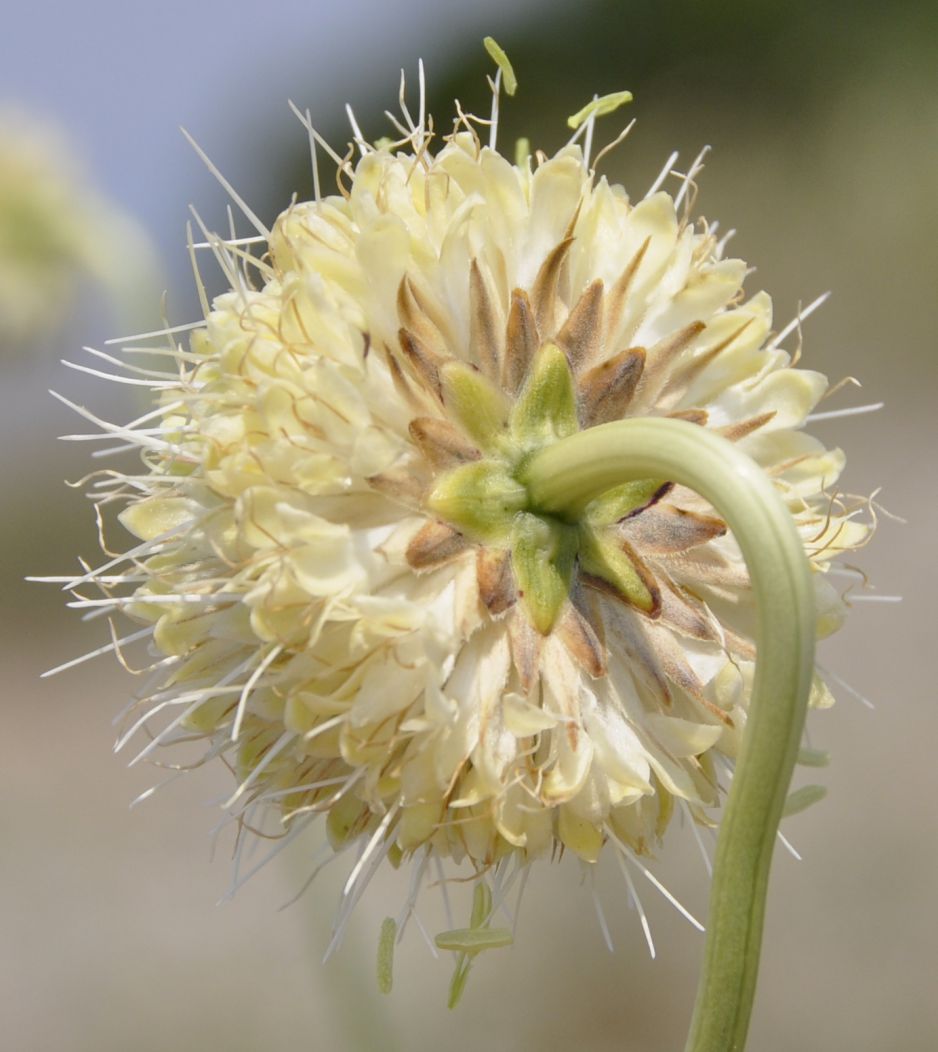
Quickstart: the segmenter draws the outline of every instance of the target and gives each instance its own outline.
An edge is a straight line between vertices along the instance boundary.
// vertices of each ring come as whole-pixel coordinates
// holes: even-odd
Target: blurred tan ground
[[[379,918],[398,909],[400,893],[375,880],[338,958],[320,965],[338,885],[332,874],[296,907],[276,912],[303,879],[302,851],[268,868],[227,905],[216,907],[229,875],[224,850],[209,866],[207,833],[217,815],[202,803],[228,786],[218,771],[180,782],[130,814],[126,805],[159,772],[126,769],[111,753],[110,721],[130,689],[125,675],[105,660],[48,682],[37,679],[41,670],[105,640],[62,610],[55,589],[20,585],[22,574],[69,571],[77,551],[94,554],[82,499],[58,486],[58,476],[81,474],[85,451],[56,446],[51,437],[74,422],[31,410],[49,381],[74,392],[77,382],[43,365],[13,364],[3,396],[3,649],[4,723],[0,805],[0,1045],[16,1052],[143,1052],[424,1049],[558,1052],[571,1047],[663,1052],[681,1048],[703,940],[648,888],[640,888],[658,944],[658,960],[649,961],[615,867],[604,866],[598,882],[618,952],[607,953],[576,866],[538,867],[528,886],[517,947],[480,958],[462,1005],[454,1015],[444,1008],[450,962],[434,963],[414,932],[398,956],[394,996],[382,999],[372,976]],[[864,494],[882,483],[882,501],[910,525],[885,524],[861,562],[881,591],[905,596],[901,606],[859,604],[844,633],[824,648],[821,659],[877,703],[871,713],[840,691],[837,709],[812,719],[813,741],[834,751],[827,801],[786,825],[805,861],[777,853],[761,983],[750,1044],[752,1052],[829,1050],[927,1052],[938,1045],[935,777],[938,712],[934,691],[936,368],[936,104],[933,86],[890,80],[827,103],[817,123],[789,141],[741,122],[719,129],[719,148],[704,177],[699,210],[742,230],[733,248],[760,267],[747,286],[772,292],[780,323],[826,287],[836,295],[806,326],[806,363],[836,378],[849,373],[864,379],[864,390],[841,395],[837,405],[886,399],[880,414],[815,425],[817,435],[848,450],[847,488]],[[670,888],[701,914],[706,906],[701,864],[690,840],[675,830],[661,870]],[[711,137],[712,115],[649,104],[641,110],[642,156],[667,155],[669,127],[700,127],[699,142]]]

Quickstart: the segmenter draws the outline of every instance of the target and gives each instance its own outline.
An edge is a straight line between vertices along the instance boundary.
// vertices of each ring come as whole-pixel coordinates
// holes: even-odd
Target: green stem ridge
[[[707,499],[727,522],[746,560],[758,608],[757,659],[748,720],[719,832],[711,891],[704,961],[685,1052],[739,1052],[744,1048],[756,983],[770,861],[802,733],[814,666],[815,612],[810,568],[791,516],[770,479],[749,457],[723,438],[697,425],[674,419],[647,418],[603,424],[555,442],[534,453],[518,473],[533,507],[570,519],[598,495],[624,482],[649,478],[666,479],[691,488]]]

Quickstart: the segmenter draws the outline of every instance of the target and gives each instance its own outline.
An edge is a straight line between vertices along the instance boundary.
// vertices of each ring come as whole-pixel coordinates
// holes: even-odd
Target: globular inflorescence
[[[679,809],[696,823],[712,826],[745,726],[754,652],[754,609],[746,566],[725,523],[700,496],[662,477],[624,484],[564,517],[539,508],[523,484],[526,457],[582,429],[629,417],[677,417],[732,440],[767,472],[791,512],[814,570],[821,634],[838,627],[843,605],[826,572],[836,557],[864,542],[869,529],[832,489],[844,462],[802,427],[828,386],[822,374],[799,368],[773,332],[770,298],[742,293],[746,263],[726,256],[715,227],[687,214],[694,172],[681,177],[676,198],[659,189],[636,200],[595,172],[588,145],[603,99],[579,115],[573,141],[553,156],[498,153],[494,122],[460,114],[452,133],[436,141],[427,121],[401,113],[396,142],[368,143],[355,131],[356,160],[339,161],[341,193],[291,205],[264,236],[266,250],[207,235],[231,283],[183,345],[164,345],[170,371],[150,372],[160,400],[154,410],[117,433],[142,451],[142,466],[99,475],[90,491],[103,510],[115,506],[131,540],[117,556],[72,582],[85,601],[130,617],[153,657],[150,677],[130,707],[125,740],[145,734],[140,755],[154,758],[180,741],[198,741],[237,775],[229,806],[243,828],[291,835],[323,819],[334,852],[352,851],[339,926],[382,863],[415,865],[414,897],[430,864],[444,859],[481,883],[471,931],[483,931],[494,908],[488,878],[503,889],[534,860],[566,850],[590,865],[610,851],[641,867]],[[813,700],[830,701],[819,678]]]

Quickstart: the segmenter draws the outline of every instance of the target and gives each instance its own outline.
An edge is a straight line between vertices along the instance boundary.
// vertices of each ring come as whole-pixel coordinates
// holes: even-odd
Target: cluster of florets
[[[154,680],[134,703],[131,729],[150,732],[143,754],[198,737],[238,773],[230,805],[246,830],[270,822],[291,832],[324,815],[334,850],[359,845],[345,897],[350,908],[381,861],[450,859],[479,876],[566,848],[590,864],[608,847],[634,862],[657,844],[676,807],[707,826],[741,741],[754,653],[754,610],[746,567],[724,523],[698,495],[660,478],[622,486],[591,503],[578,522],[563,522],[532,507],[516,469],[530,452],[597,423],[638,416],[679,417],[729,438],[765,468],[790,509],[815,570],[822,632],[836,627],[843,606],[824,574],[832,558],[862,542],[868,530],[830,493],[844,460],[801,429],[828,386],[822,374],[798,368],[773,334],[770,298],[742,295],[746,264],[726,256],[714,227],[686,216],[690,173],[676,198],[657,190],[635,201],[596,172],[581,144],[511,162],[479,140],[478,123],[466,116],[436,150],[423,123],[406,126],[401,143],[372,145],[358,139],[359,161],[342,163],[343,194],[292,205],[276,222],[263,257],[210,237],[231,281],[185,349],[169,348],[179,372],[156,378],[163,402],[155,424],[122,432],[144,450],[145,472],[104,480],[103,501],[118,501],[135,545],[90,580],[139,625],[156,658]],[[591,136],[597,107],[582,124]]]

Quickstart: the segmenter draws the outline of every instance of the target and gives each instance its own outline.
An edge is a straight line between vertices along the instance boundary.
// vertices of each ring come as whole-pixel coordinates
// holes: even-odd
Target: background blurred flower
[[[155,259],[147,237],[135,221],[103,198],[94,188],[64,134],[57,127],[21,110],[8,107],[0,109],[0,344],[4,349],[41,344],[64,323],[83,284],[98,284],[124,317],[133,317],[147,289],[152,290],[156,277]]]

